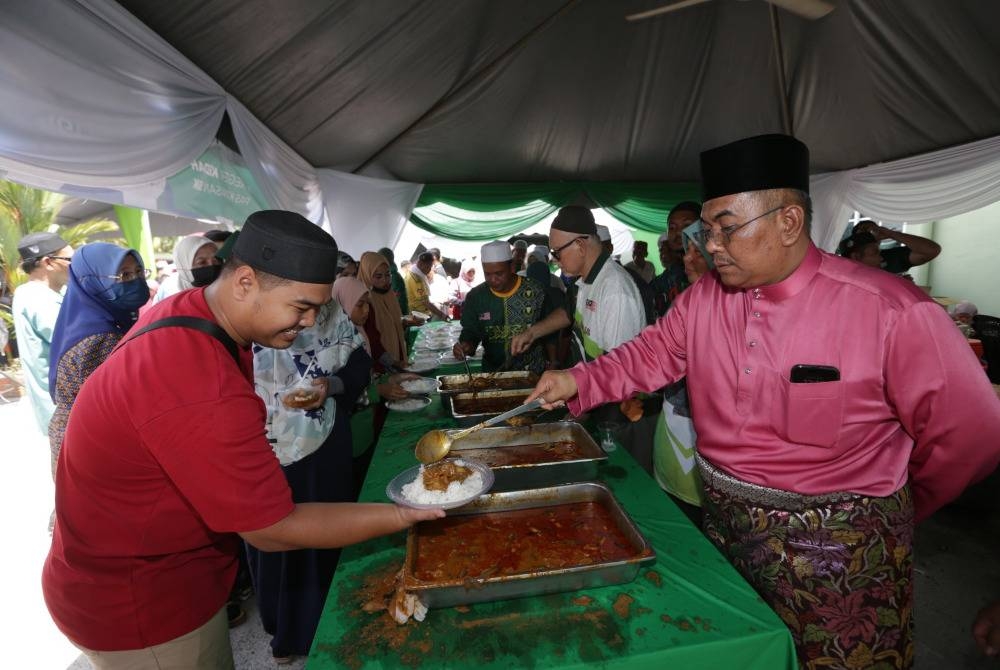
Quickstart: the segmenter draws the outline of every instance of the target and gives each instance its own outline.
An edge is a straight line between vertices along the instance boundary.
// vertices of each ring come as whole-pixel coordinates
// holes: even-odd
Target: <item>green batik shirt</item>
[[[519,277],[515,287],[505,294],[498,294],[492,291],[487,284],[480,284],[469,291],[462,309],[460,341],[476,345],[481,342],[484,347],[482,369],[487,372],[496,370],[504,366],[512,338],[549,314],[552,308],[543,287],[530,278]],[[545,368],[544,344],[540,339],[524,354],[513,357],[509,366],[511,370],[527,369],[540,374]]]

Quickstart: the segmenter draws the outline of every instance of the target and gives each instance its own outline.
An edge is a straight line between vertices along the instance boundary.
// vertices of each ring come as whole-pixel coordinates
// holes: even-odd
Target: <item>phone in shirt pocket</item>
[[[843,418],[844,392],[838,368],[832,366],[799,364],[791,368],[787,382],[782,382],[783,389],[786,393],[783,422],[788,442],[820,447],[833,448],[838,440]]]

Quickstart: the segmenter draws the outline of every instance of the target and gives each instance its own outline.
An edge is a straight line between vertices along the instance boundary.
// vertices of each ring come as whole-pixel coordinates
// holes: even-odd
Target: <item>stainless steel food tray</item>
[[[532,389],[538,381],[538,375],[525,371],[507,371],[509,372],[472,373],[472,380],[483,379],[510,381],[513,385],[508,388],[481,389],[479,392],[520,389]],[[470,393],[476,389],[470,388],[470,379],[468,374],[451,374],[447,375],[440,375],[436,377],[441,383],[440,393],[443,395],[447,394]]]
[[[492,491],[502,491],[540,487],[591,480],[596,478],[599,464],[607,460],[607,456],[580,424],[568,421],[548,423],[540,423],[523,427],[495,427],[482,429],[453,443],[451,455],[476,458],[476,450],[550,442],[573,441],[579,451],[578,458],[571,460],[490,466],[496,476]]]
[[[655,562],[655,552],[607,487],[599,482],[584,482],[553,487],[488,494],[467,505],[450,511],[449,516],[498,512],[582,502],[598,502],[607,509],[633,547],[634,555],[628,559],[584,566],[535,571],[522,574],[475,579],[434,582],[421,581],[413,576],[416,559],[416,526],[409,531],[403,577],[406,590],[418,594],[428,607],[443,607],[570,591],[626,583],[635,579],[641,566]],[[433,524],[432,520],[419,525]]]
[[[482,391],[471,393],[442,394],[442,402],[445,406],[450,416],[454,418],[460,427],[467,427],[477,424],[506,410],[469,412],[464,412],[460,406],[456,411],[456,402],[472,401],[485,401],[495,398],[509,398],[514,397],[524,399],[530,394],[529,389],[510,389],[512,390]],[[545,411],[541,409],[518,416],[519,421],[523,416],[526,421],[535,419]]]

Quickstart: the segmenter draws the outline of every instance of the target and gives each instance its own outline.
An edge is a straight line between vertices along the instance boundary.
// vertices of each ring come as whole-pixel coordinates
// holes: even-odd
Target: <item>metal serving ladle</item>
[[[443,429],[436,429],[429,431],[418,440],[415,449],[416,458],[421,462],[427,464],[438,461],[445,457],[450,451],[454,442],[480,429],[499,424],[515,416],[538,409],[547,401],[540,397],[530,402],[496,416],[474,426],[450,434]]]

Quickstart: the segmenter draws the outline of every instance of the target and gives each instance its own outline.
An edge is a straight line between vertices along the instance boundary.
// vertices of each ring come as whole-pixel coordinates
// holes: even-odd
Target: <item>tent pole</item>
[[[780,108],[784,134],[793,135],[790,103],[785,71],[785,62],[777,10],[774,4],[768,3],[772,36],[772,42],[780,101]]]

